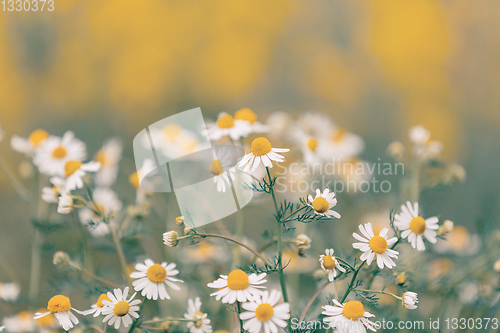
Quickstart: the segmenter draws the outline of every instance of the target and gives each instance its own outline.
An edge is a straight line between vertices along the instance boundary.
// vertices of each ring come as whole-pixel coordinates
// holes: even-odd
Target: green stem
[[[342,304],[345,300],[349,294],[352,290],[358,274],[361,268],[364,266],[365,262],[366,261],[363,261],[354,272],[353,276],[346,291],[343,296],[339,302]]]
[[[267,174],[269,179],[270,189],[274,204],[275,208],[277,224],[277,237],[278,259],[278,273],[284,302],[288,303],[288,297],[285,280],[283,268],[282,249],[282,222],[279,218],[279,212],[277,203],[274,191],[274,186],[272,186],[272,181],[269,169],[270,168],[266,167]],[[288,324],[287,328],[288,332],[291,332],[291,318],[288,319]]]
[[[122,273],[123,273],[128,284],[131,285],[131,280],[128,273],[126,261],[124,253],[119,240],[116,235],[116,232],[114,228],[109,224],[108,225],[108,226],[110,230],[111,237],[117,252],[120,264],[122,269]]]
[[[243,322],[241,318],[240,319],[241,309],[241,303],[237,301],[236,304],[237,302],[237,309],[238,315],[237,315],[239,322],[240,329],[240,333],[243,333],[244,331],[243,326]]]
[[[292,212],[287,216],[285,218],[281,219],[282,224],[283,223],[287,222],[288,219],[294,215],[307,207],[309,206],[305,205],[303,206],[302,206],[296,210]]]
[[[355,288],[351,290],[355,291],[368,292],[373,293],[387,295],[391,296],[397,299],[402,300],[402,297],[400,297],[391,293],[383,291],[377,291],[365,289],[364,289]]]
[[[334,258],[341,262],[345,264],[347,266],[353,271],[356,269],[353,266],[343,259],[338,257],[336,257]]]
[[[267,265],[270,267],[274,267],[274,265],[273,265],[259,253],[246,245],[242,243],[237,240],[227,236],[216,234],[202,233],[198,233],[195,235],[198,235],[202,237],[211,237],[223,239],[230,241],[246,249],[251,252],[258,257]],[[179,237],[179,240],[184,238],[188,238],[192,236],[190,235],[187,236]]]
[[[31,258],[31,264],[29,290],[29,299],[31,304],[37,304],[37,300],[39,291],[42,254],[43,236],[39,228],[35,226],[35,232],[33,241],[32,245]]]
[[[279,216],[279,212],[273,186],[270,186],[270,189],[274,204],[276,213],[277,225],[277,236],[278,258],[278,273],[284,301],[288,303],[288,297],[285,282],[283,270],[282,255],[282,224],[278,217]],[[270,172],[267,166],[266,169],[270,185],[272,182]]]
[[[311,299],[306,306],[298,322],[300,326],[300,324],[305,318],[310,308],[314,302],[317,297],[318,297],[322,290],[324,290],[330,283],[328,280],[324,285],[320,287],[317,291],[312,297]]]

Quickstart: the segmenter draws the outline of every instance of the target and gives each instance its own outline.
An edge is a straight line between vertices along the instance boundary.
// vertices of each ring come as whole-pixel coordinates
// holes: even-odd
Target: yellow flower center
[[[104,151],[101,150],[97,152],[94,157],[94,160],[101,163],[102,167],[103,166],[106,164],[107,160],[106,156],[104,152]]]
[[[253,140],[251,146],[251,152],[256,156],[260,156],[268,154],[271,150],[272,148],[271,144],[269,140],[263,137],[260,137]]]
[[[52,151],[52,156],[57,159],[61,159],[65,157],[67,155],[67,151],[64,147],[60,146]]]
[[[243,108],[235,113],[235,119],[248,121],[249,122],[252,124],[257,120],[257,116],[251,109],[247,108]]]
[[[134,172],[136,173],[131,174],[129,178],[129,182],[137,191],[140,187],[139,176],[138,172]]]
[[[222,116],[217,120],[217,126],[220,128],[232,128],[234,125],[234,119],[231,115],[227,114],[226,114]]]
[[[313,200],[312,205],[315,211],[319,213],[323,213],[327,212],[329,208],[329,204],[327,200],[325,198],[321,197],[318,197]]]
[[[378,235],[375,235],[375,236],[371,238],[369,242],[369,246],[373,252],[377,253],[378,254],[382,254],[387,250],[388,246],[386,239]]]
[[[419,216],[412,218],[411,222],[410,223],[410,228],[414,233],[418,235],[422,235],[425,233],[426,227],[425,219]]]
[[[70,176],[81,167],[83,163],[79,161],[69,160],[71,161],[66,162],[65,167],[65,176],[68,177]]]
[[[361,302],[357,301],[349,301],[344,305],[342,313],[347,319],[352,319],[350,320],[356,321],[363,317],[364,313],[365,312],[364,307]]]
[[[55,322],[55,318],[53,314],[49,314],[49,315],[42,317],[36,320],[37,325],[41,327],[46,327],[53,326],[53,325]],[[42,313],[46,311],[47,310],[42,308],[35,312],[39,312]]]
[[[119,302],[114,306],[114,314],[119,317],[123,317],[124,316],[128,313],[130,306],[128,302],[124,300],[123,300]]]
[[[165,281],[167,277],[167,273],[165,269],[162,265],[158,264],[155,264],[148,268],[147,272],[147,276],[150,281],[156,283],[161,283]]]
[[[227,277],[228,288],[232,290],[241,290],[246,289],[249,285],[249,280],[248,276],[244,271],[239,269],[235,269],[229,273],[228,278]]]
[[[308,148],[312,151],[315,152],[315,151],[317,147],[317,143],[318,145],[317,139],[313,138],[310,138],[307,143]]]
[[[108,294],[101,294],[99,297],[97,302],[96,303],[97,307],[102,308],[104,306],[103,301],[104,300],[110,301],[111,302],[110,298],[106,295]]]
[[[216,159],[210,164],[209,168],[209,172],[214,175],[219,175],[223,173],[223,170],[221,162],[217,159]]]
[[[323,267],[326,269],[331,270],[335,268],[336,266],[335,260],[334,260],[332,255],[328,255],[323,257]]]
[[[71,309],[71,305],[70,300],[68,297],[61,295],[56,295],[49,300],[47,308],[51,313],[60,313],[69,311]]]
[[[167,142],[172,142],[178,137],[182,130],[182,127],[177,124],[168,124],[162,128],[162,131],[165,138]]]
[[[259,321],[264,322],[270,320],[273,315],[274,311],[272,306],[270,304],[266,303],[262,303],[257,307],[255,311],[256,317]]]
[[[332,135],[331,140],[336,143],[337,143],[341,142],[344,137],[345,133],[346,133],[344,129],[340,128]]]
[[[37,129],[30,134],[28,138],[31,143],[34,147],[38,147],[43,141],[49,137],[49,134],[45,131],[41,129]]]

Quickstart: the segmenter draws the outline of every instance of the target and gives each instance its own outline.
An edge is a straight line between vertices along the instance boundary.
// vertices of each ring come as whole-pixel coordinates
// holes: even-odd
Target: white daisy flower
[[[62,193],[58,200],[58,205],[57,212],[60,214],[69,214],[73,211],[74,207],[73,197],[70,195],[66,193]]]
[[[358,249],[363,252],[360,258],[362,261],[366,261],[369,266],[375,257],[376,255],[377,264],[380,269],[384,269],[384,265],[391,269],[397,265],[394,262],[391,258],[398,258],[398,252],[388,247],[392,246],[397,240],[396,236],[387,240],[388,228],[383,228],[378,235],[374,234],[371,223],[367,223],[364,226],[359,224],[359,229],[363,237],[356,233],[353,233],[353,237],[360,241],[360,243],[353,243],[353,248]]]
[[[5,330],[5,326],[0,326],[0,331],[4,331]]]
[[[40,172],[47,175],[65,177],[65,166],[67,161],[83,161],[86,157],[86,148],[83,142],[75,138],[73,132],[69,131],[64,134],[62,138],[54,136],[45,139],[36,152],[34,156],[34,164],[38,167]]]
[[[97,172],[100,167],[100,163],[93,161],[86,163],[85,164],[79,161],[74,160],[70,160],[65,163],[64,167],[65,177],[66,177],[65,184],[65,191],[69,192],[76,189],[81,188],[84,186],[83,178],[87,172]]]
[[[271,161],[280,162],[284,162],[284,156],[277,154],[280,153],[289,152],[289,149],[283,148],[272,148],[270,141],[264,137],[260,137],[253,140],[251,146],[251,152],[243,157],[237,166],[241,167],[245,166],[244,173],[249,171],[252,173],[256,170],[260,163],[262,162],[265,167],[272,168],[273,165]]]
[[[167,262],[163,262],[160,264],[156,264],[150,259],[146,259],[144,264],[138,263],[135,267],[136,271],[130,274],[131,278],[136,279],[133,283],[134,289],[138,292],[142,290],[141,294],[147,298],[155,300],[160,299],[170,299],[170,296],[167,292],[166,285],[175,290],[180,290],[180,287],[173,282],[178,282],[183,283],[184,281],[173,277],[180,272],[175,268],[177,264],[173,263],[167,264]]]
[[[223,148],[222,148],[217,151],[214,161],[209,165],[209,172],[214,176],[213,178],[217,188],[217,192],[226,192],[227,186],[231,187],[231,180],[235,180],[235,175],[236,169],[233,167],[231,167],[232,163],[229,153]]]
[[[437,231],[439,228],[438,221],[440,220],[436,217],[432,217],[425,219],[419,215],[419,207],[418,202],[414,203],[413,205],[408,201],[406,205],[401,205],[401,214],[395,214],[394,220],[395,218],[394,224],[398,229],[402,231],[401,236],[403,238],[407,238],[413,248],[415,248],[419,251],[425,250],[424,237],[431,243],[436,243],[437,239],[436,240]]]
[[[29,157],[33,155],[36,149],[38,149],[43,142],[50,136],[47,132],[41,129],[37,129],[30,134],[27,138],[23,138],[17,135],[13,135],[11,139],[11,145],[12,149],[25,155]]]
[[[78,211],[80,222],[84,225],[88,226],[91,233],[97,237],[104,236],[109,234],[109,229],[107,224],[103,222],[103,218],[102,215],[109,219],[113,219],[122,208],[122,203],[115,192],[108,188],[97,188],[92,192],[93,200],[96,206],[92,209],[88,207],[82,208]],[[96,211],[100,212],[103,215],[96,214]]]
[[[403,294],[402,299],[403,306],[408,309],[417,309],[418,297],[417,293],[408,291]]]
[[[14,316],[8,317],[3,318],[3,322],[6,331],[14,333],[15,332],[31,332],[35,331],[36,325],[35,321],[31,312],[27,311],[23,311]]]
[[[105,300],[109,302],[111,302],[111,301],[110,297],[106,294],[101,294],[98,298],[97,302],[90,307],[92,308],[84,312],[85,315],[93,314],[93,317],[97,317],[102,314],[102,311],[105,305],[104,305],[103,301]]]
[[[138,310],[140,309],[138,305],[141,303],[141,300],[133,300],[136,294],[135,292],[128,300],[127,298],[129,290],[129,287],[125,287],[123,291],[119,288],[114,289],[114,294],[108,291],[107,295],[110,301],[106,300],[107,299],[102,300],[104,306],[101,310],[101,314],[105,315],[103,322],[107,322],[109,326],[113,325],[115,329],[119,328],[122,322],[124,327],[130,326],[133,322],[132,317],[139,318]]]
[[[334,126],[331,130],[330,140],[330,144],[327,150],[325,150],[326,154],[325,158],[331,161],[346,161],[355,157],[359,155],[363,151],[364,147],[364,143],[361,137],[355,134],[345,131],[342,127]]]
[[[442,143],[438,141],[431,141],[431,136],[430,132],[421,125],[413,126],[409,131],[409,136],[410,140],[413,145],[413,149],[414,155],[423,159],[434,158],[439,156],[442,151],[443,147]]]
[[[261,133],[269,131],[269,127],[257,121],[257,116],[251,109],[247,108],[243,108],[235,112],[235,117],[234,115],[235,122],[244,122],[247,127],[248,125],[249,131],[249,133]]]
[[[321,267],[324,271],[328,272],[328,277],[330,282],[332,282],[337,275],[337,270],[344,272],[346,271],[339,263],[335,257],[333,256],[334,250],[332,249],[326,249],[325,251],[325,255],[321,254],[319,258],[320,263]]]
[[[267,333],[271,332],[276,333],[279,331],[279,327],[284,328],[288,325],[286,321],[290,318],[290,305],[286,303],[277,304],[281,297],[281,293],[273,289],[270,294],[268,291],[263,292],[262,296],[256,296],[254,300],[246,303],[242,304],[243,309],[248,311],[240,313],[240,319],[244,321],[243,326],[244,329],[251,333],[258,333],[262,331],[262,329]]]
[[[20,286],[18,283],[14,282],[11,282],[7,283],[0,283],[0,299],[2,299],[6,301],[13,301],[17,300],[20,294],[21,290]]]
[[[189,130],[178,124],[174,123],[169,123],[160,128],[153,126],[149,128],[151,138],[156,150],[169,159],[176,159],[182,156],[188,155],[196,151],[199,147],[200,143],[196,135]],[[142,142],[145,148],[149,149],[151,145],[149,136],[144,136]]]
[[[357,300],[349,301],[341,305],[337,300],[333,299],[334,306],[328,305],[323,306],[324,311],[321,313],[327,317],[323,320],[331,325],[329,327],[336,327],[335,332],[344,333],[365,333],[367,328],[375,333],[376,329],[376,324],[366,318],[374,317],[374,315],[365,311],[363,304]]]
[[[222,299],[222,302],[232,304],[237,301],[242,302],[251,301],[254,297],[262,294],[261,289],[266,288],[261,285],[267,282],[264,278],[266,277],[266,273],[257,274],[253,273],[249,275],[240,269],[235,269],[227,275],[220,275],[220,278],[211,283],[208,283],[208,287],[219,289],[209,296],[215,296],[217,301],[218,300]]]
[[[118,173],[118,167],[122,152],[122,145],[119,139],[114,138],[106,142],[102,147],[94,156],[94,160],[100,163],[101,167],[96,174],[96,182],[98,186],[103,187],[108,187],[112,185],[115,181],[117,177]]]
[[[239,121],[235,121],[234,117],[224,112],[221,112],[218,117],[216,122],[208,125],[208,135],[210,139],[216,141],[228,135],[232,140],[237,140],[242,137],[246,137],[250,132],[250,125],[246,122]]]
[[[210,325],[210,319],[208,319],[206,313],[201,312],[201,306],[202,304],[199,297],[196,297],[194,301],[191,299],[188,300],[188,306],[187,313],[184,314],[184,318],[194,321],[187,322],[186,326],[190,329],[190,333],[212,333],[212,328]]]
[[[42,200],[43,200],[48,203],[57,203],[59,199],[59,197],[64,191],[65,187],[65,183],[64,179],[57,177],[50,177],[50,183],[54,186],[50,187],[43,187],[42,190]]]
[[[71,307],[70,299],[68,297],[61,295],[57,295],[48,300],[47,312],[41,313],[39,312],[35,313],[34,319],[38,319],[44,317],[48,315],[53,314],[58,321],[62,328],[67,331],[72,328],[80,322],[76,317],[71,311],[72,310],[79,314],[83,314],[82,312]]]
[[[330,191],[328,188],[325,188],[322,194],[319,189],[316,189],[316,195],[313,199],[312,195],[307,196],[309,201],[308,205],[314,209],[315,214],[330,218],[334,217],[338,219],[342,216],[337,212],[330,209],[337,205],[337,200],[335,197],[335,193]]]

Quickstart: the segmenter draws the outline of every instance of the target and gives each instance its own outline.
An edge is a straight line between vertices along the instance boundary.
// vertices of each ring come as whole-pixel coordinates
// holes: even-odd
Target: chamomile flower
[[[343,333],[365,333],[367,328],[375,333],[376,330],[375,323],[366,318],[374,317],[374,315],[368,312],[366,312],[362,303],[356,300],[349,301],[343,304],[339,303],[336,299],[333,299],[334,306],[328,305],[323,306],[324,311],[321,313],[326,316],[323,321],[329,323],[331,327],[336,327],[336,332]]]
[[[141,300],[133,300],[136,294],[135,292],[128,300],[129,287],[125,287],[123,291],[119,288],[114,289],[114,293],[108,292],[107,295],[110,300],[102,299],[104,306],[101,310],[101,314],[105,315],[103,322],[107,322],[109,326],[113,325],[115,329],[118,329],[122,323],[125,328],[131,325],[133,321],[132,317],[135,318],[139,318],[138,310],[140,309],[138,305],[141,303]]]
[[[212,333],[212,328],[210,325],[210,319],[208,319],[206,313],[201,312],[201,306],[202,304],[199,297],[196,297],[194,301],[191,299],[188,300],[188,306],[187,313],[184,314],[184,318],[192,321],[187,322],[186,326],[190,329],[190,333]]]
[[[417,309],[418,297],[417,293],[408,291],[404,293],[402,297],[402,303],[405,308],[410,309]]]
[[[64,179],[57,177],[51,177],[50,180],[52,187],[43,187],[42,190],[42,200],[43,200],[48,203],[57,203],[59,199],[59,197],[64,191],[65,187],[65,183]]]
[[[312,195],[308,195],[309,206],[314,209],[315,214],[326,217],[330,218],[334,217],[338,219],[342,216],[336,211],[329,209],[334,207],[337,203],[337,199],[335,197],[335,193],[330,191],[328,188],[325,188],[323,192],[316,188],[316,195],[313,199]]]
[[[163,262],[159,264],[154,263],[151,259],[146,259],[144,264],[140,263],[136,264],[135,269],[137,270],[129,274],[131,278],[136,279],[132,284],[137,292],[142,290],[141,294],[147,298],[155,300],[160,299],[170,299],[170,296],[167,291],[166,285],[175,290],[180,290],[180,287],[175,282],[183,283],[181,279],[174,278],[179,272],[176,268],[176,264],[174,263],[167,264],[167,262]]]
[[[231,180],[235,180],[235,175],[236,169],[233,167],[231,167],[232,163],[229,153],[223,148],[222,148],[217,151],[214,161],[209,165],[209,172],[214,176],[213,178],[217,188],[217,192],[226,192],[227,186],[231,187]]]
[[[35,329],[35,321],[31,312],[27,311],[23,311],[14,316],[3,318],[3,323],[7,332],[33,332]]]
[[[280,162],[284,162],[284,156],[277,154],[280,153],[289,152],[289,149],[283,148],[273,148],[270,142],[266,137],[260,137],[253,140],[251,146],[251,152],[243,157],[237,166],[241,167],[245,166],[244,171],[253,173],[261,163],[266,167],[272,168],[273,165],[271,161]]]
[[[301,250],[309,249],[311,246],[312,240],[305,234],[298,234],[295,240],[295,244],[298,249]]]
[[[353,233],[353,237],[360,241],[360,243],[353,243],[353,248],[358,249],[363,252],[360,258],[362,261],[366,261],[369,266],[375,257],[376,255],[377,264],[380,269],[384,269],[384,265],[391,269],[396,266],[394,262],[391,258],[398,258],[398,252],[388,247],[392,246],[397,240],[396,236],[387,240],[388,228],[383,228],[378,235],[374,234],[371,223],[366,223],[364,226],[359,224],[359,229],[362,235],[362,236],[356,233]]]
[[[67,161],[83,161],[86,157],[86,148],[83,142],[75,138],[73,132],[69,131],[64,134],[62,138],[54,136],[51,136],[43,141],[39,148],[38,147],[34,156],[34,163],[39,169],[41,173],[51,176],[56,176],[65,177],[65,166]]]
[[[243,309],[248,311],[240,313],[240,319],[244,321],[243,328],[250,333],[258,333],[262,331],[262,329],[267,333],[271,332],[276,333],[279,331],[279,327],[284,328],[288,325],[286,321],[290,318],[290,305],[286,303],[277,304],[281,297],[281,293],[273,289],[270,294],[267,290],[260,296],[256,296],[252,301],[242,304]]]
[[[333,256],[334,250],[332,249],[327,249],[326,248],[324,256],[322,253],[319,258],[319,259],[321,266],[321,267],[324,271],[328,272],[328,278],[331,283],[337,275],[337,270],[344,272],[346,271],[339,263],[335,257]]]
[[[421,125],[413,126],[409,131],[409,137],[411,142],[413,146],[413,151],[416,156],[422,159],[434,158],[438,156],[441,152],[443,148],[442,142],[436,141],[431,141],[431,136],[430,132]]]
[[[412,205],[409,201],[406,204],[401,206],[401,213],[395,215],[394,220],[394,224],[398,229],[402,231],[401,236],[403,238],[407,238],[413,248],[415,248],[419,251],[425,251],[424,236],[430,243],[436,243],[437,239],[436,240],[437,231],[439,228],[438,221],[439,221],[437,217],[432,217],[425,219],[419,215],[419,207],[418,202]]]
[[[62,193],[60,197],[59,195],[58,201],[58,205],[57,212],[60,214],[69,214],[73,211],[74,207],[74,203],[73,198],[72,196],[66,193]]]
[[[97,172],[100,167],[100,163],[93,161],[87,163],[83,163],[79,161],[74,160],[70,160],[65,163],[64,168],[64,176],[66,177],[65,184],[65,191],[69,192],[75,189],[82,188],[84,185],[83,178],[87,172]]]
[[[71,307],[70,299],[68,297],[61,295],[57,295],[49,299],[47,309],[48,311],[43,313],[39,312],[35,313],[34,319],[37,319],[53,314],[58,321],[62,328],[67,331],[72,328],[80,322],[76,317],[71,311],[72,310],[79,314],[83,314],[82,312],[75,309]]]
[[[17,135],[13,135],[11,139],[11,145],[12,149],[25,155],[29,157],[33,155],[36,149],[38,149],[43,142],[50,136],[46,131],[41,129],[37,129],[30,134],[27,138],[23,138]]]
[[[117,177],[118,173],[118,165],[121,158],[122,149],[122,145],[119,139],[114,138],[104,143],[102,147],[94,156],[94,160],[100,163],[101,167],[96,174],[96,182],[98,186],[105,187],[111,186],[115,181]]]
[[[257,121],[257,116],[251,109],[247,108],[243,108],[235,112],[235,114],[234,118],[236,123],[241,122],[243,122],[249,129],[249,133],[261,133],[266,132],[270,129],[265,125]]]
[[[98,298],[98,299],[96,303],[92,305],[90,310],[84,312],[85,315],[93,314],[94,317],[98,317],[101,314],[104,307],[105,306],[103,302],[105,300],[111,302],[111,300],[107,294],[101,294]]]
[[[359,155],[363,151],[364,147],[364,143],[361,137],[353,133],[348,132],[342,128],[335,125],[331,130],[330,140],[330,144],[328,149],[326,152],[327,156],[330,160],[339,161],[346,161],[351,159]]]
[[[5,301],[13,301],[17,300],[20,294],[21,290],[21,289],[19,284],[15,282],[11,282],[7,283],[0,283],[0,299],[2,299]]]
[[[96,188],[93,192],[93,209],[88,207],[82,208],[78,211],[80,222],[84,225],[88,226],[91,233],[97,237],[109,234],[109,229],[107,224],[103,222],[103,216],[109,220],[113,219],[122,208],[122,203],[115,192],[108,188]],[[100,211],[100,214],[95,213]]]
[[[266,273],[257,274],[253,273],[249,275],[240,269],[235,269],[227,275],[220,275],[220,278],[211,283],[208,283],[208,287],[219,289],[209,296],[215,296],[217,301],[218,300],[222,299],[222,302],[232,304],[237,301],[242,302],[251,301],[254,297],[262,294],[261,289],[266,288],[261,285],[267,282],[264,278],[266,277]]]
[[[235,121],[234,117],[224,112],[221,112],[218,117],[216,122],[208,126],[208,135],[210,139],[216,141],[228,135],[232,140],[237,140],[242,137],[246,137],[250,132],[250,126],[247,122]]]

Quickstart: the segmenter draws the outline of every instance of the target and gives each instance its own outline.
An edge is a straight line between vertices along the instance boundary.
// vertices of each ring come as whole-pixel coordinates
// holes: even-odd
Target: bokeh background
[[[131,144],[134,135],[151,123],[175,113],[200,106],[206,117],[214,117],[220,111],[233,112],[243,107],[250,107],[263,119],[272,111],[300,112],[315,110],[329,114],[338,124],[362,136],[366,143],[364,159],[375,161],[393,140],[406,141],[408,128],[419,123],[430,129],[434,139],[444,142],[444,159],[461,163],[468,173],[465,184],[422,194],[429,214],[439,214],[477,233],[483,223],[497,224],[499,214],[500,122],[500,37],[500,2],[493,0],[436,0],[310,1],[216,0],[212,1],[168,0],[131,1],[127,0],[55,0],[55,11],[39,13],[0,12],[0,123],[7,138],[0,143],[0,154],[16,169],[23,158],[10,150],[8,137],[14,133],[24,136],[39,127],[59,136],[71,129],[94,153],[106,138],[118,136],[123,140],[126,158],[122,178],[133,172]],[[30,244],[32,232],[30,218],[26,207],[16,196],[4,174],[0,172],[0,250],[24,276],[19,278],[24,285],[28,282]]]

